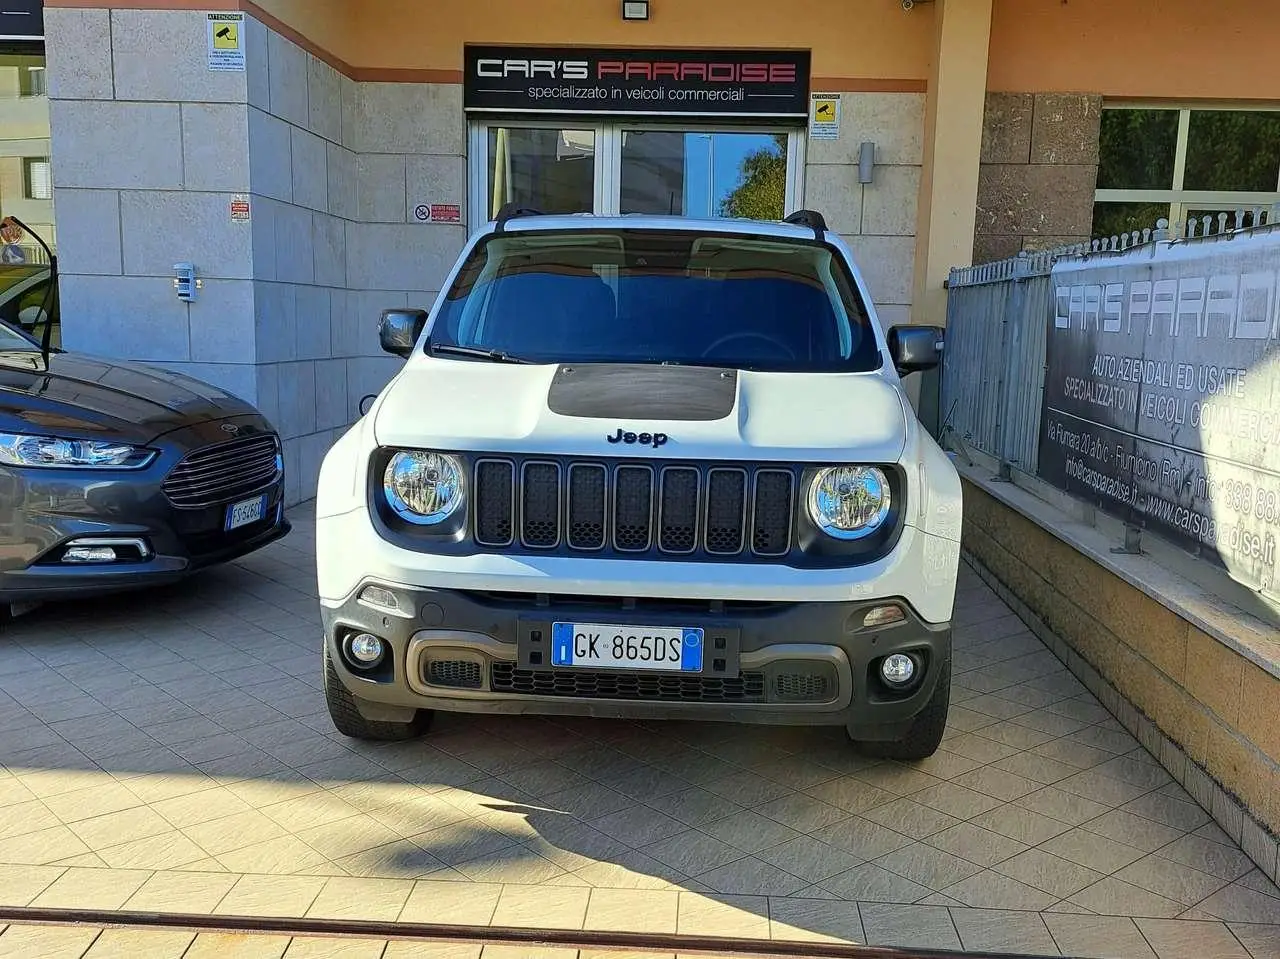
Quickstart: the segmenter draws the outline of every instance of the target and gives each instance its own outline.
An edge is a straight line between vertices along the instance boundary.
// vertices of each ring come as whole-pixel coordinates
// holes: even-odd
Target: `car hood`
[[[512,365],[419,357],[409,363],[387,388],[374,409],[374,435],[380,445],[477,451],[532,452],[577,456],[622,455],[688,459],[752,459],[770,461],[829,461],[898,462],[906,445],[909,409],[898,384],[880,373],[772,373],[654,365]]]
[[[0,419],[6,429],[20,429],[47,434],[81,436],[103,434],[119,441],[146,444],[165,432],[197,423],[257,412],[250,404],[213,386],[184,375],[141,364],[72,353],[54,353],[46,360],[37,352],[0,352]]]

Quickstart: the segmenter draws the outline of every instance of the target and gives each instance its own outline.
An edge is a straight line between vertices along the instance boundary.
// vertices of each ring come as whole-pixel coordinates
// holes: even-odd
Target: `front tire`
[[[949,657],[941,668],[933,693],[927,704],[914,718],[906,734],[897,740],[883,741],[864,741],[852,740],[856,749],[868,757],[904,761],[918,761],[932,756],[938,749],[945,732],[949,706],[951,675],[951,662]]]
[[[327,648],[324,654],[324,694],[329,713],[334,726],[341,734],[356,739],[374,741],[408,741],[421,737],[429,728],[433,714],[430,710],[417,710],[413,720],[403,723],[367,720],[359,711],[356,697],[341,683]]]

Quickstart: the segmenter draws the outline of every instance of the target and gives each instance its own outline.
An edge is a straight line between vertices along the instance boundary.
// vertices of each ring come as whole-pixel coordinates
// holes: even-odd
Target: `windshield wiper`
[[[531,361],[509,354],[503,351],[447,344],[428,344],[428,350],[434,354],[453,355],[477,358],[499,363],[527,364]]]

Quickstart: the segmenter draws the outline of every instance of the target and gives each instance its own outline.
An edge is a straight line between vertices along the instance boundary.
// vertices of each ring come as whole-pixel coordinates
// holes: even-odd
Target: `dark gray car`
[[[141,365],[46,349],[17,328],[0,322],[0,603],[5,605],[114,591],[176,580],[197,569],[244,555],[285,535],[291,528],[284,514],[281,442],[267,419],[250,404],[194,378]]]

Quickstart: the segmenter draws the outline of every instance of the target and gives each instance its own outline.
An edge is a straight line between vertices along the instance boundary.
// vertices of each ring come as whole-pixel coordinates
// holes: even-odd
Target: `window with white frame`
[[[51,164],[50,159],[46,157],[25,158],[24,163],[25,195],[27,199],[38,200],[51,200],[53,194]]]
[[[1189,218],[1213,217],[1215,232],[1219,214],[1228,213],[1228,228],[1236,225],[1236,210],[1247,210],[1243,226],[1253,226],[1254,210],[1280,202],[1280,109],[1107,104],[1101,115],[1100,160],[1093,218],[1093,236],[1113,236],[1153,227],[1159,218],[1168,218],[1171,223],[1183,223]]]

